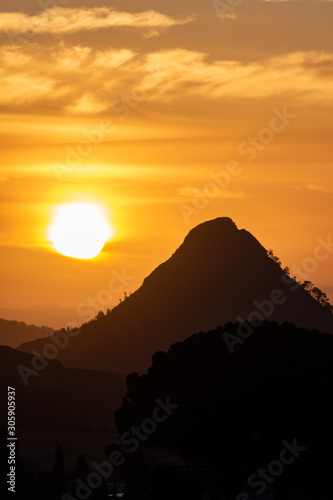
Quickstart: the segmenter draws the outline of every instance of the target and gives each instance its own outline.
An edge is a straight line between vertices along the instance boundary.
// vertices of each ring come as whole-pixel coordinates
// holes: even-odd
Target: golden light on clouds
[[[22,12],[5,13],[1,13],[0,18],[0,31],[12,34],[26,33],[33,34],[47,34],[62,35],[71,34],[82,31],[94,31],[98,29],[104,29],[112,27],[130,27],[144,30],[154,28],[155,31],[171,27],[172,26],[185,24],[193,20],[191,16],[181,19],[176,19],[152,10],[144,12],[138,13],[119,12],[107,7],[83,8],[75,8],[77,9],[57,7],[57,8],[49,9],[32,16]],[[20,39],[13,36],[13,41]]]
[[[130,268],[138,283],[176,248],[190,228],[210,218],[229,216],[277,252],[287,266],[310,253],[317,236],[324,237],[329,224],[333,186],[331,158],[331,123],[333,88],[333,50],[331,42],[331,23],[333,3],[308,0],[277,2],[254,0],[247,2],[220,2],[229,6],[222,22],[212,2],[175,1],[145,2],[143,10],[133,3],[115,0],[110,8],[89,0],[89,8],[79,0],[59,4],[58,8],[42,10],[39,0],[18,0],[10,8],[16,12],[0,12],[0,124],[2,155],[0,178],[0,235],[0,255],[5,267],[3,301],[10,308],[22,303],[81,301],[83,282],[85,293],[102,286],[108,267]],[[53,230],[54,245],[66,255],[83,256],[71,239],[72,235],[87,251],[88,257],[98,253],[108,239],[100,257],[89,260],[65,259],[56,251],[51,251],[47,228],[52,225],[52,209],[74,202],[102,207],[113,216],[103,215],[107,225],[117,227],[117,235],[110,240],[105,227],[88,241],[67,226],[73,216],[62,216]],[[202,194],[213,173],[222,172],[230,160],[239,162],[242,172],[206,204]],[[267,145],[256,141],[260,132],[269,125],[274,109],[285,110],[297,117]],[[250,163],[239,151],[239,144],[256,144],[256,159]],[[318,272],[320,286],[326,290],[333,278],[332,271],[324,266]],[[37,269],[41,261],[50,262],[48,274],[52,287],[47,287]],[[178,208],[183,203],[198,206],[187,224]],[[75,266],[84,266],[88,274],[80,276],[80,287],[76,285]],[[18,285],[26,278],[29,284],[38,273],[39,278],[26,296],[27,286]],[[14,265],[13,254],[20,255],[21,268]],[[59,273],[68,282],[59,284]],[[96,242],[96,249],[89,249],[91,241]]]
[[[245,99],[259,99],[286,94],[295,99],[303,101],[325,101],[331,99],[333,88],[332,78],[333,54],[324,51],[294,52],[264,60],[246,63],[239,61],[209,61],[207,54],[181,49],[146,54],[141,56],[127,49],[118,50],[109,48],[103,51],[96,51],[88,47],[66,45],[62,42],[56,45],[44,47],[35,43],[23,47],[19,52],[14,48],[7,46],[0,47],[1,76],[0,87],[0,102],[3,106],[26,104],[45,109],[46,105],[57,114],[60,109],[69,114],[112,112],[114,103],[126,90],[131,91],[136,88],[145,93],[144,98],[145,103],[151,101],[155,103],[182,99],[182,92],[186,92],[186,99],[199,97],[203,100],[218,100],[222,98]]]

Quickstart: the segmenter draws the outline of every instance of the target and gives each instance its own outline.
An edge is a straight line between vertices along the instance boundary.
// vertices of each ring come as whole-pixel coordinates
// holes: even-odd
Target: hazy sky
[[[126,291],[134,291],[146,275],[177,248],[189,230],[203,221],[220,216],[231,216],[239,227],[248,229],[268,248],[273,248],[286,266],[302,265],[304,259],[313,255],[318,239],[332,235],[332,113],[333,75],[332,2],[294,1],[227,0],[223,3],[203,0],[167,1],[130,1],[49,1],[13,0],[0,3],[0,99],[2,156],[0,178],[1,203],[0,248],[3,287],[0,297],[0,307],[21,307],[27,305],[53,303],[75,306],[106,288],[112,271],[125,269],[133,278]],[[105,209],[116,235],[98,258],[90,261],[73,260],[57,254],[48,240],[48,229],[57,205],[73,201],[97,202]],[[318,265],[309,278],[333,297],[332,257]],[[51,10],[46,6],[59,5]]]

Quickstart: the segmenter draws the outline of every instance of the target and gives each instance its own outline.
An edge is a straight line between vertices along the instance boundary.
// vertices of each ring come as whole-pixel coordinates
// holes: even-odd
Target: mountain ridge
[[[55,330],[50,327],[44,326],[38,326],[34,324],[26,324],[25,322],[0,318],[0,345],[6,345],[14,348],[23,343],[24,342],[32,341],[37,338],[41,338],[50,333],[54,333]]]
[[[168,349],[171,344],[199,331],[211,330],[228,322],[245,321],[257,310],[255,303],[261,304],[270,299],[273,292],[279,290],[285,297],[284,302],[275,306],[272,314],[264,318],[280,322],[290,322],[300,327],[316,328],[327,333],[333,333],[333,315],[283,272],[280,266],[267,255],[267,251],[253,235],[244,229],[239,229],[230,218],[218,218],[199,225],[190,231],[180,246],[168,260],[158,266],[143,282],[140,288],[110,312],[82,325],[79,335],[71,340],[67,348],[59,353],[59,359],[67,366],[123,372],[143,371],[148,367],[152,355],[155,351]],[[49,339],[20,345],[21,350],[41,349]]]

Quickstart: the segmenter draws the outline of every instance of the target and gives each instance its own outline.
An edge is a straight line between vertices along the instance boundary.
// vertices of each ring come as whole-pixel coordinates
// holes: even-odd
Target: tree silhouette
[[[282,264],[280,259],[275,255],[273,250],[271,249],[267,250],[267,252],[268,256],[282,268]]]
[[[152,500],[163,500],[168,498],[185,499],[189,486],[196,494],[208,493],[211,498],[236,498],[246,487],[249,476],[278,457],[283,449],[285,439],[289,444],[295,442],[306,449],[290,467],[286,467],[282,477],[276,479],[271,487],[272,492],[287,500],[292,497],[290,491],[305,490],[308,499],[325,500],[331,497],[330,470],[333,466],[331,450],[333,446],[332,410],[329,397],[333,383],[333,336],[296,327],[290,323],[265,322],[260,327],[256,326],[252,333],[232,355],[224,342],[225,333],[236,336],[240,325],[231,323],[210,332],[197,334],[181,342],[172,345],[167,353],[154,355],[152,365],[144,376],[133,374],[127,378],[129,391],[121,409],[116,412],[115,419],[120,434],[144,421],[154,411],[156,397],[180,406],[134,453],[120,447],[126,459],[121,471],[126,483]]]
[[[60,498],[62,494],[66,491],[66,485],[64,468],[63,453],[59,442],[57,442],[56,445],[55,460],[53,468],[52,477],[54,492],[56,498]]]
[[[306,280],[302,282],[298,280],[295,275],[292,279],[299,284],[322,306],[328,308],[333,314],[333,305],[331,304],[329,299],[325,293],[317,287],[310,281]],[[282,268],[282,264],[279,258],[275,255],[273,249],[267,250],[267,255]],[[286,275],[290,278],[290,270],[288,266],[283,269],[283,270]]]
[[[97,315],[96,318],[96,319],[100,319],[104,317],[105,315],[103,311],[101,310],[100,310]]]
[[[332,313],[333,311],[333,307],[331,304],[329,299],[326,294],[320,289],[314,285],[311,281],[307,280],[306,280],[301,283],[301,285],[305,290],[309,292],[314,299],[324,307],[327,307]]]
[[[81,479],[85,484],[89,473],[89,471],[87,463],[85,457],[81,453],[78,457],[75,468],[74,472],[72,488],[72,495],[75,499],[76,490],[77,486],[76,478]]]

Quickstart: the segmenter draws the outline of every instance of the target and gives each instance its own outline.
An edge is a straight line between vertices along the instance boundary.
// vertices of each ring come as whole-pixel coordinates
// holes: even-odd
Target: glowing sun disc
[[[111,228],[106,220],[102,210],[99,206],[93,204],[83,203],[70,203],[58,207],[55,219],[49,229],[49,236],[57,251],[63,255],[70,257],[81,259],[90,259],[97,256],[103,248],[106,242],[111,236]]]

